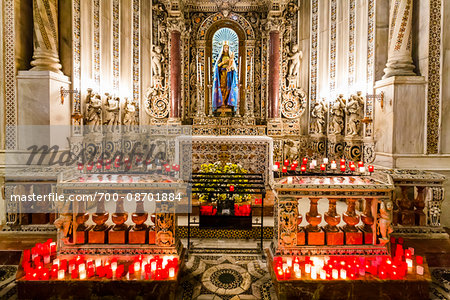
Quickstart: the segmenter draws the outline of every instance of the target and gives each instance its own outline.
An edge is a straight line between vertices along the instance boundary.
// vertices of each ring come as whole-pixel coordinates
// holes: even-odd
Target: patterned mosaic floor
[[[182,282],[180,282],[177,299],[219,299],[227,300],[248,299],[277,299],[272,284],[269,273],[267,272],[266,263],[257,255],[212,255],[192,254],[189,258],[185,265]]]
[[[225,300],[250,299],[277,299],[265,264],[258,255],[191,255],[185,266],[182,279],[179,286],[177,299],[195,299],[200,300],[204,299]],[[439,300],[450,299],[450,268],[431,268],[433,282],[430,287],[430,299],[435,300]],[[11,300],[17,299],[17,288],[15,282],[16,265],[2,265],[0,268],[0,299]]]

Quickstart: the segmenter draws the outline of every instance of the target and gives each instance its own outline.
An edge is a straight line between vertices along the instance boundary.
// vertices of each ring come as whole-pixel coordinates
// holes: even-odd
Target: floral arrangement
[[[249,172],[239,164],[227,163],[216,162],[214,163],[202,164],[199,173],[231,174],[245,174]],[[250,194],[233,194],[232,197],[235,203],[247,202],[251,200]],[[219,193],[216,197],[212,199],[212,202],[223,201],[227,199],[228,194]],[[199,202],[208,202],[208,194],[199,193]],[[245,186],[245,182],[249,182],[242,175],[242,179],[238,182],[242,182],[242,186]],[[214,182],[219,182],[221,179],[213,179]],[[208,191],[215,191],[211,188],[207,188]],[[241,184],[235,184],[235,186],[239,186]]]

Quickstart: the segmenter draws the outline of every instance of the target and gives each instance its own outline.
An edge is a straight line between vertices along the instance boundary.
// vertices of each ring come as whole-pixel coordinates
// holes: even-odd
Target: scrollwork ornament
[[[297,118],[301,116],[304,112],[306,108],[306,93],[300,88],[288,88],[283,91],[282,95],[281,110],[282,115],[286,118],[291,119]]]
[[[147,114],[152,117],[158,119],[166,118],[169,113],[169,101],[168,96],[166,92],[166,89],[161,86],[157,86],[149,89],[146,93],[145,103],[144,107]]]

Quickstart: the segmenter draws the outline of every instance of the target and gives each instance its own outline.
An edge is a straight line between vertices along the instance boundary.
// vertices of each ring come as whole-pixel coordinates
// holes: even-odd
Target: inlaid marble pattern
[[[256,255],[191,255],[189,259],[186,263],[181,275],[182,279],[179,285],[178,299],[272,299],[277,299],[273,288],[269,272],[268,274],[266,263],[262,261],[260,256]]]
[[[427,154],[437,154],[439,151],[439,138],[440,116],[440,72],[441,40],[441,0],[430,0],[429,42],[428,77],[428,85],[427,122]]]
[[[3,0],[4,10],[3,36],[4,40],[4,78],[5,98],[6,106],[5,104],[6,120],[6,129],[5,148],[9,150],[15,149],[17,145],[16,128],[15,126],[17,121],[16,83],[15,72],[15,41],[14,0]]]
[[[319,3],[318,5],[318,0],[312,0],[311,5],[311,47],[310,52],[311,50],[310,63],[310,112],[314,106],[316,102],[317,96],[317,87],[318,77],[317,79],[318,71],[318,32],[319,28],[318,23],[319,13],[318,9]],[[310,132],[312,130],[310,127]]]

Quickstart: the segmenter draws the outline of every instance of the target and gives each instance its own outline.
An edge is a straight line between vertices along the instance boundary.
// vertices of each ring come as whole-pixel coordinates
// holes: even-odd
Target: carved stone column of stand
[[[400,196],[397,200],[397,205],[398,205],[400,209],[398,219],[399,224],[404,225],[415,225],[414,200],[409,197],[409,190],[412,188],[409,186],[400,186],[401,192]]]
[[[318,212],[318,202],[320,198],[316,198],[310,197],[310,209],[308,213],[306,213],[306,219],[309,224],[305,229],[307,233],[307,245],[325,245],[325,235],[322,229],[318,226],[322,220],[322,216]]]
[[[78,203],[78,208],[77,213],[75,217],[76,229],[76,235],[75,244],[83,244],[87,243],[88,239],[88,232],[90,228],[90,227],[86,226],[85,223],[89,218],[89,214],[90,213],[86,212],[84,202],[80,203]]]
[[[148,213],[145,212],[144,206],[144,202],[143,201],[140,201],[136,202],[136,212],[132,214],[132,221],[136,224],[130,229],[129,234],[129,244],[142,244],[146,243],[147,230],[147,226],[145,222],[148,218]]]
[[[107,233],[110,227],[105,224],[109,217],[109,213],[105,209],[105,204],[103,199],[99,200],[98,199],[96,212],[92,214],[92,220],[96,225],[89,231],[88,235],[88,239],[90,244],[103,244],[107,243]]]
[[[343,228],[345,235],[345,245],[359,245],[363,244],[363,234],[355,227],[359,222],[359,215],[356,214],[355,207],[357,199],[353,198],[347,198],[347,211],[343,215],[343,219],[346,224]]]
[[[325,232],[326,238],[326,245],[344,245],[344,234],[337,226],[341,220],[341,216],[337,213],[336,208],[336,202],[339,200],[336,198],[329,198],[329,210],[324,214],[324,218],[327,223],[327,225],[323,228]]]
[[[423,211],[425,207],[425,201],[426,187],[424,186],[418,186],[416,187],[417,191],[417,195],[415,199],[414,198],[415,216],[415,225],[422,226],[426,226],[426,216],[424,212]]]
[[[156,214],[152,214],[150,218],[151,218],[151,223],[152,221],[153,225],[149,226],[148,235],[148,243],[151,244],[156,244]]]
[[[365,201],[365,206],[364,211],[361,215],[361,219],[364,224],[361,228],[360,228],[363,233],[364,240],[364,244],[373,244],[373,236],[374,229],[373,224],[374,226],[375,219],[372,213],[372,204],[374,199],[370,198],[366,198]]]
[[[112,215],[112,220],[115,225],[111,229],[108,233],[109,240],[107,241],[111,244],[125,244],[127,241],[127,237],[128,227],[125,223],[128,218],[128,214],[124,210],[124,199],[119,199],[116,203],[116,211]]]

